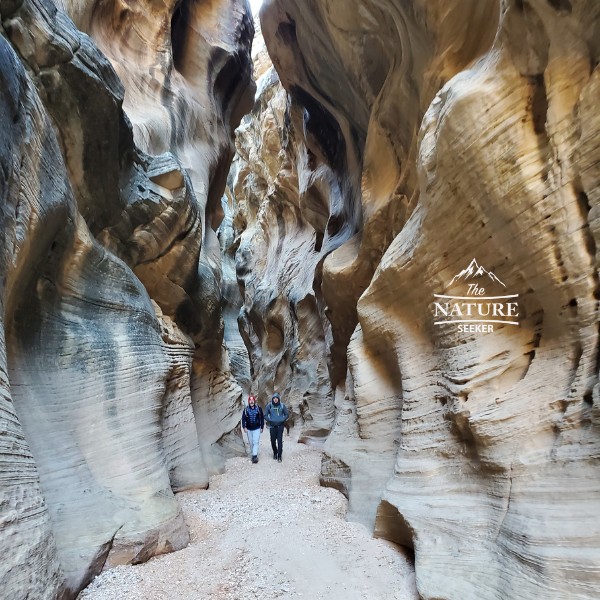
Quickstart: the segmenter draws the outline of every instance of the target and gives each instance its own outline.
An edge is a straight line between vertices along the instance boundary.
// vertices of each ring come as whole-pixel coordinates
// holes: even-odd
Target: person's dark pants
[[[282,425],[271,426],[270,431],[270,436],[272,449],[274,454],[278,459],[282,457],[283,438],[284,424],[280,424]]]

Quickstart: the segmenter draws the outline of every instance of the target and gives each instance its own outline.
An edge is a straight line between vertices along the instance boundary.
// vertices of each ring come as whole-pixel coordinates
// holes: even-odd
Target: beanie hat
[[[256,402],[256,398],[252,395],[250,395],[248,399],[248,403],[249,402],[252,400]]]

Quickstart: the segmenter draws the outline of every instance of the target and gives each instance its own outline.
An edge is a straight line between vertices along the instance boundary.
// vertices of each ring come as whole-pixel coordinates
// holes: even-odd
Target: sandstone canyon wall
[[[0,519],[0,589],[4,599],[73,597],[102,567],[146,560],[152,555],[183,547],[189,536],[172,491],[207,485],[209,475],[222,468],[226,456],[243,450],[238,434],[241,389],[232,375],[222,330],[220,247],[215,231],[222,216],[220,201],[233,151],[233,130],[254,99],[250,54],[253,28],[246,1],[196,3],[65,3],[57,7],[46,0],[2,0],[0,7],[0,84],[1,286]]]
[[[0,0],[0,275],[0,589],[14,599],[72,597],[102,567],[142,560],[187,544],[187,532],[172,492],[206,485],[228,455],[242,450],[237,428],[242,392],[254,391],[264,405],[273,389],[284,393],[304,441],[325,444],[321,480],[349,497],[349,516],[414,552],[418,590],[423,600],[594,599],[600,596],[599,394],[598,272],[600,148],[599,100],[600,6],[596,0],[266,0],[260,13],[263,33],[274,68],[258,55],[255,108],[249,51],[253,30],[245,0],[208,0],[155,3]],[[474,259],[497,277],[484,285],[492,293],[518,295],[518,326],[502,324],[485,333],[461,333],[455,324],[434,325],[434,294],[464,296],[466,268]],[[233,129],[251,108],[237,132],[237,154],[222,198],[233,152]]]
[[[298,415],[307,414],[306,439],[326,438],[321,481],[348,494],[351,514],[385,537],[413,550],[419,594],[426,600],[565,598],[592,599],[600,594],[599,468],[598,214],[600,5],[595,1],[509,0],[404,1],[268,0],[261,10],[262,31],[277,74],[263,74],[254,113],[243,121],[237,144],[240,157],[231,180],[238,236],[237,267],[244,298],[241,325],[250,353],[253,381],[260,393],[283,388]],[[518,326],[501,323],[482,333],[461,332],[455,324],[434,325],[434,295],[466,295],[465,281],[454,278],[475,260],[496,276],[485,280],[488,294],[518,296]]]

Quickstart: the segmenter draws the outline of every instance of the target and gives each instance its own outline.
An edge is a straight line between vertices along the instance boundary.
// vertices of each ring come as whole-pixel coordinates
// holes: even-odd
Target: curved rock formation
[[[218,226],[221,196],[232,151],[232,132],[253,95],[249,57],[253,29],[245,2],[213,2],[195,15],[187,14],[199,7],[72,4],[62,6],[101,47],[110,39],[110,63],[87,36],[76,29],[63,12],[45,0],[1,1],[0,67],[3,139],[0,149],[2,328],[2,388],[0,442],[2,488],[0,492],[0,587],[2,598],[71,598],[104,566],[143,561],[154,555],[185,546],[189,536],[172,491],[207,485],[209,475],[220,470],[227,455],[243,450],[234,428],[238,427],[241,389],[232,377],[222,333],[219,244],[213,228]],[[112,27],[121,34],[122,45],[116,43]],[[192,75],[173,74],[174,66]],[[123,76],[124,89],[113,68]]]
[[[349,494],[351,515],[374,527],[377,534],[414,549],[418,589],[423,599],[594,598],[600,591],[597,569],[600,535],[595,518],[600,496],[592,484],[598,473],[598,301],[596,187],[598,155],[597,81],[599,9],[594,2],[494,1],[413,2],[362,0],[349,8],[346,2],[313,1],[309,10],[290,0],[270,0],[261,11],[263,34],[281,81],[302,117],[283,134],[305,144],[312,158],[312,174],[325,164],[337,184],[325,202],[322,274],[317,270],[315,296],[322,293],[331,331],[327,339],[329,372],[335,393],[335,425],[326,442],[322,481]],[[518,294],[518,327],[504,323],[478,331],[460,331],[456,324],[434,325],[434,294],[465,295],[468,287],[455,279],[474,259],[497,277],[484,280],[489,294]],[[299,264],[288,264],[283,273],[312,268],[303,255]],[[297,188],[296,173],[278,187]],[[278,230],[274,221],[264,238]],[[286,250],[287,236],[278,246]]]
[[[4,38],[0,36],[0,124],[4,133],[0,146],[1,202],[0,221],[3,233],[0,257],[3,274],[0,293],[0,414],[2,429],[0,440],[0,457],[2,463],[0,497],[0,525],[2,529],[2,543],[0,547],[0,579],[3,589],[14,592],[14,597],[25,597],[28,592],[40,598],[54,598],[59,594],[63,585],[47,503],[42,492],[38,470],[13,404],[5,339],[6,310],[9,287],[7,277],[10,273],[15,280],[18,269],[14,262],[14,248],[24,243],[23,234],[28,219],[20,219],[20,233],[17,229],[17,208],[19,204],[18,184],[12,175],[19,167],[27,149],[24,137],[26,127],[34,121],[43,126],[45,119],[37,96],[26,78],[25,72],[14,51]],[[46,163],[51,162],[48,158],[56,148],[56,142],[44,140],[42,132],[34,128],[30,139],[38,150],[37,155],[46,157]],[[38,160],[23,167],[23,175],[35,176],[36,164],[44,164]],[[31,117],[22,113],[20,109],[28,104]],[[23,256],[21,263],[26,263]]]
[[[580,163],[582,141],[600,138],[593,119],[583,122],[584,107],[595,89],[599,9],[587,2],[504,4],[497,41],[484,59],[449,82],[430,105],[421,128],[418,162],[422,196],[410,222],[390,247],[371,286],[359,304],[362,337],[382,328],[374,308],[401,296],[403,300],[382,330],[391,333],[379,351],[397,356],[403,384],[400,449],[393,478],[388,484],[383,499],[398,510],[414,538],[419,589],[423,597],[532,598],[595,598],[600,587],[597,570],[600,536],[594,514],[600,503],[600,494],[588,483],[598,475],[598,277],[587,184],[591,183],[585,159]],[[430,325],[418,313],[434,292],[449,287],[452,276],[468,263],[471,254],[492,269],[519,299],[520,327],[500,326],[487,335],[465,337]],[[405,284],[418,276],[427,284],[417,287]],[[457,568],[471,576],[457,581]],[[377,522],[385,536],[387,518]],[[456,557],[451,566],[444,558],[449,555]],[[439,237],[441,223],[447,234]]]
[[[228,453],[243,450],[240,441],[220,439],[237,425],[241,390],[231,371],[229,354],[223,338],[224,326],[221,312],[223,284],[221,250],[216,231],[223,217],[221,202],[234,149],[233,133],[242,115],[252,107],[254,92],[250,54],[254,26],[247,5],[244,1],[194,2],[185,0],[157,5],[96,2],[83,6],[78,3],[66,3],[66,9],[80,28],[90,34],[111,62],[125,87],[123,107],[133,126],[134,140],[138,148],[152,155],[170,152],[185,170],[186,186],[176,166],[152,167],[151,184],[140,200],[138,175],[130,176],[128,209],[119,223],[99,238],[112,248],[115,236],[127,245],[147,248],[140,256],[136,249],[128,261],[162,311],[193,341],[193,367],[191,371],[191,393],[203,455],[203,485],[207,485],[209,475],[221,469]],[[243,350],[235,343],[231,349],[244,362]],[[167,199],[156,205],[153,196],[165,194]],[[151,213],[141,218],[142,211]]]

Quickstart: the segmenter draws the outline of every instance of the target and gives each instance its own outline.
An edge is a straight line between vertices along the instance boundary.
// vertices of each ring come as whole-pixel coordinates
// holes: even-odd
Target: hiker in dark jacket
[[[265,419],[270,428],[270,434],[271,444],[273,451],[273,458],[281,462],[282,460],[283,432],[285,423],[288,418],[288,409],[281,401],[279,393],[274,393],[271,401],[267,406],[265,410]]]
[[[260,435],[264,429],[264,418],[262,408],[256,404],[256,398],[251,394],[248,399],[248,405],[244,410],[242,416],[242,427],[248,438],[248,442],[251,450],[252,458],[252,463],[258,463],[258,458]]]

